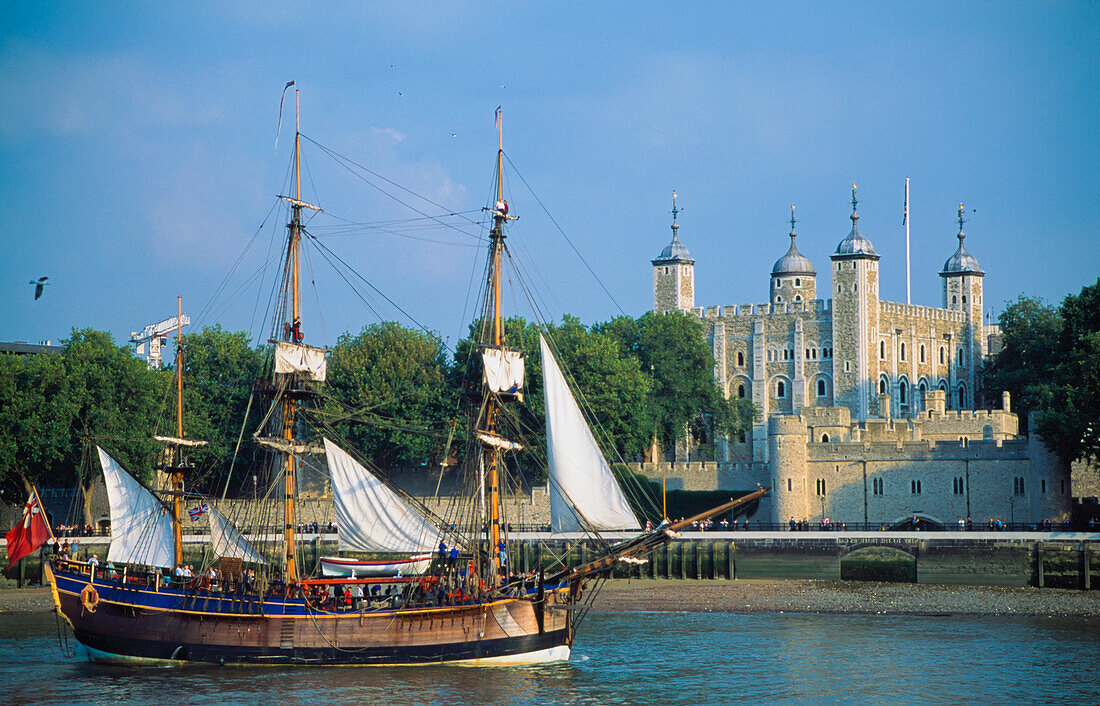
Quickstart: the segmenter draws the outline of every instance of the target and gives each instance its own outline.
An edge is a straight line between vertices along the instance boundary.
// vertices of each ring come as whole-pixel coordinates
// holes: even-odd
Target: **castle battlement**
[[[962,323],[966,321],[966,316],[965,312],[920,305],[914,305],[885,301],[879,301],[881,313],[918,317],[923,319],[945,321],[957,323]]]
[[[691,311],[701,318],[714,320],[756,316],[764,316],[776,314],[787,314],[803,312],[817,314],[828,313],[832,312],[832,299],[816,299],[811,301],[793,302],[745,304],[703,307],[696,307]]]
[[[970,460],[987,462],[1028,460],[1028,439],[978,441],[965,439],[948,441],[923,439],[907,441],[841,442],[807,445],[807,462],[849,462],[856,461],[872,463],[890,462],[895,463],[960,460]]]

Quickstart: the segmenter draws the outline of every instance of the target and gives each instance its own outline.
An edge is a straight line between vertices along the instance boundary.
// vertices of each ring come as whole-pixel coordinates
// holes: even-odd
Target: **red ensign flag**
[[[23,516],[6,535],[9,564],[8,569],[20,559],[38,549],[49,537],[50,533],[38,501],[37,495],[32,491],[23,511]]]

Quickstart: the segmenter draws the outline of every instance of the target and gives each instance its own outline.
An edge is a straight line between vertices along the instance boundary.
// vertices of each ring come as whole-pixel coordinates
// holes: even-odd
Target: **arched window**
[[[963,295],[962,298],[962,303],[964,306],[967,302],[967,298],[966,295]]]
[[[965,409],[967,406],[967,398],[966,389],[964,385],[960,385],[958,389],[958,409]]]
[[[776,281],[776,289],[778,289],[782,287],[782,280],[778,279]]]
[[[927,390],[927,386],[925,382],[921,381],[918,388],[918,398],[917,403],[921,411],[924,411],[925,407],[925,394]]]
[[[782,296],[777,296],[776,298],[776,302],[779,303],[780,303],[783,301]]]
[[[794,299],[795,303],[803,301],[801,295],[796,295]]]
[[[777,382],[776,389],[776,394],[777,398],[786,398],[786,387],[784,381],[781,380]]]
[[[898,394],[899,400],[899,404],[904,405],[908,405],[908,385],[907,381],[903,379],[899,383],[899,389]]]
[[[879,383],[879,393],[883,394],[887,393],[888,387],[888,380],[886,376],[881,376]]]
[[[925,347],[922,343],[919,350],[919,362],[924,363],[926,359],[925,351]]]
[[[880,341],[880,359],[885,360],[886,356],[885,341]]]
[[[783,352],[783,360],[788,360],[788,356],[789,354],[788,349],[784,349]]]
[[[829,438],[828,434],[822,434],[821,442],[824,443],[828,443],[830,439]]]
[[[904,342],[901,342],[899,349],[899,358],[902,362],[906,360],[906,346]]]
[[[738,386],[737,393],[739,398],[745,398],[746,394],[745,385],[740,383]]]
[[[853,285],[853,293],[858,292],[858,285],[859,284],[855,283]]]
[[[817,397],[826,397],[826,383],[823,378],[819,378],[817,382]]]
[[[952,304],[956,304],[957,302],[957,297],[954,295],[952,295],[952,299],[951,302]]]
[[[958,349],[957,361],[959,366],[965,366],[965,352],[963,348]]]
[[[800,278],[795,278],[794,282],[794,286],[797,287],[801,287],[801,285]]]
[[[742,352],[738,352],[737,355],[737,364],[740,368],[744,366],[744,353]]]

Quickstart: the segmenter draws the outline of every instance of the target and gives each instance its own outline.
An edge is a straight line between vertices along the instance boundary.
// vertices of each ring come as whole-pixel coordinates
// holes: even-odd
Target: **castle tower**
[[[773,522],[782,523],[792,518],[799,520],[807,519],[814,514],[809,502],[808,492],[806,427],[801,418],[795,415],[776,415],[768,419],[768,433],[767,442],[769,450],[768,459],[772,492]]]
[[[878,315],[879,309],[877,264],[880,257],[873,249],[872,243],[859,234],[856,189],[853,183],[852,198],[851,231],[839,244],[835,253],[831,256],[833,271],[834,297],[832,322],[834,399],[836,404],[849,407],[860,422],[878,413],[878,400],[874,382],[877,376],[877,368],[872,367],[878,334]]]
[[[963,340],[956,342],[951,359],[951,389],[948,396],[948,407],[956,409],[973,409],[977,367],[985,354],[985,340],[982,334],[982,294],[984,273],[975,257],[968,253],[964,246],[964,207],[960,202],[958,212],[959,230],[957,236],[959,243],[957,250],[945,263],[940,275],[943,280],[943,307],[950,310],[964,312],[967,324]]]
[[[674,191],[672,213],[673,219],[671,227],[673,234],[672,241],[664,249],[656,259],[652,260],[653,270],[654,312],[661,313],[678,310],[687,311],[694,307],[694,262],[687,248],[678,239],[677,215],[684,209],[679,209],[676,204],[677,195]]]
[[[775,263],[771,272],[770,295],[770,302],[774,304],[808,302],[816,299],[816,273],[809,259],[799,252],[795,243],[797,235],[795,228],[794,205],[791,205],[791,217],[790,246],[786,254]]]

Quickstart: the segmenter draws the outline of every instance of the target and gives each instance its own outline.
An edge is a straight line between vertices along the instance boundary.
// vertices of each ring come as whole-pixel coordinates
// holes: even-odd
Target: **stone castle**
[[[1000,410],[976,410],[981,361],[999,348],[999,327],[982,323],[983,271],[964,245],[962,204],[959,209],[958,247],[942,268],[942,305],[935,307],[889,302],[879,298],[879,256],[859,229],[858,202],[853,184],[851,228],[830,257],[831,282],[819,284],[813,263],[798,251],[792,206],[790,247],[771,269],[768,304],[696,307],[694,300],[694,261],[679,237],[674,193],[672,240],[653,262],[654,312],[684,311],[699,317],[716,360],[715,375],[726,395],[751,399],[761,416],[750,433],[716,443],[715,461],[692,461],[687,449],[677,449],[675,462],[638,464],[635,468],[651,478],[669,477],[669,487],[693,490],[771,488],[769,505],[755,518],[773,522],[835,520],[891,525],[913,516],[947,525],[969,516],[978,525],[992,517],[1015,522],[1059,521],[1069,516],[1072,497],[1069,468],[1062,467],[1035,436],[1022,438],[1006,392]]]

